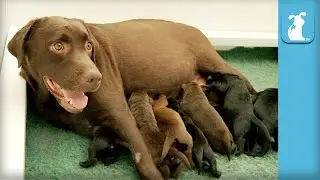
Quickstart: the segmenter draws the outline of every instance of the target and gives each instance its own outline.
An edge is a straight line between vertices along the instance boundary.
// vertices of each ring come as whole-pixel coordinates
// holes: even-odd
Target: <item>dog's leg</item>
[[[237,150],[235,154],[237,156],[241,155],[244,151],[245,139],[242,137],[241,137],[237,139],[236,142],[237,146]]]
[[[217,168],[216,158],[215,158],[213,150],[212,150],[207,141],[205,136],[199,128],[192,122],[191,118],[186,115],[185,115],[183,119],[184,119],[185,125],[189,133],[192,135],[194,143],[193,148],[193,155],[196,166],[197,167],[199,176],[203,168],[204,164],[203,160],[209,161],[208,162],[210,169],[210,171],[213,176],[214,177],[218,178],[221,176],[221,172],[218,171]]]
[[[208,144],[207,144],[203,150],[204,150],[204,158],[207,162],[208,161],[210,167],[210,171],[213,177],[219,178],[221,176],[221,172],[219,170],[218,172],[217,166],[216,157],[215,159],[214,153]]]
[[[263,122],[257,118],[253,113],[250,118],[250,121],[254,123],[256,126],[260,128],[263,134],[266,138],[269,143],[273,143],[275,142],[274,138],[270,135],[269,131]]]
[[[86,115],[95,114],[98,109],[101,118],[103,118],[102,123],[108,127],[112,127],[119,135],[122,140],[128,144],[132,154],[133,160],[139,174],[142,179],[162,180],[163,178],[160,172],[157,168],[152,158],[140,133],[137,125],[128,105],[124,95],[122,95],[115,93],[108,96],[104,95],[97,98],[91,98],[94,104],[98,104],[102,103],[106,106],[99,107],[102,109],[92,108],[88,108]],[[101,103],[102,97],[105,97],[104,101]],[[107,114],[100,114],[104,112]],[[106,92],[101,92],[104,94]]]
[[[98,162],[98,160],[96,156],[96,153],[97,149],[95,144],[94,143],[94,139],[93,142],[92,141],[88,149],[88,159],[86,161],[82,162],[80,162],[80,166],[84,168],[88,168],[94,165]]]
[[[138,171],[140,175],[143,179],[154,179],[158,180],[159,179],[163,179],[162,175],[160,173],[156,167],[150,154],[147,148],[136,124],[133,116],[129,110],[128,106],[122,108],[128,110],[120,112],[118,111],[114,112],[112,116],[114,117],[114,121],[112,123],[114,127],[114,128],[118,130],[120,135],[124,141],[128,143],[131,149],[133,158]]]

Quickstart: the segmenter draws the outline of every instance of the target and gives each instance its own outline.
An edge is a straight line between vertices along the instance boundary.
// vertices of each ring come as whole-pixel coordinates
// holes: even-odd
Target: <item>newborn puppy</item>
[[[197,170],[198,168],[198,173],[200,176],[200,173],[206,164],[208,164],[209,168],[208,168],[213,177],[219,178],[221,176],[221,172],[217,170],[217,164],[216,159],[214,153],[202,131],[192,122],[191,118],[181,112],[179,105],[179,103],[173,99],[169,98],[171,99],[168,99],[169,105],[169,107],[182,114],[182,118],[184,121],[187,130],[191,135],[193,139],[193,160],[195,163]]]
[[[161,157],[161,161],[164,159],[167,153],[172,146],[177,150],[183,152],[187,159],[187,161],[183,161],[189,168],[193,166],[192,155],[192,151],[193,143],[191,135],[188,133],[179,113],[167,107],[168,103],[166,96],[161,94],[158,99],[153,102],[152,105],[153,111],[159,128],[162,133],[166,134],[166,138],[164,146],[163,153]],[[179,176],[180,172],[174,173]],[[182,160],[184,159],[186,158],[182,158]]]
[[[210,104],[201,87],[195,82],[190,83],[182,85],[183,92],[180,107],[183,113],[191,118],[194,124],[199,128],[200,128],[206,137],[212,149],[216,151],[222,153],[226,153],[230,161],[231,155],[235,149],[233,138],[228,128],[219,114]]]
[[[174,142],[168,144],[169,135],[164,134],[158,127],[151,103],[153,104],[153,100],[149,97],[147,93],[143,92],[133,92],[130,97],[128,101],[129,106],[132,113],[137,123],[140,132],[146,144],[148,149],[151,154],[156,165],[159,169],[165,179],[172,177],[174,173],[180,175],[179,171],[182,169],[176,167],[182,162],[189,163],[187,158],[184,159],[185,155],[174,149],[177,147],[172,147]]]
[[[276,152],[278,149],[278,89],[276,88],[268,88],[256,94],[254,98],[256,100],[253,102],[254,106],[254,112],[257,117],[264,123],[271,135],[275,138],[275,143],[271,145],[274,147],[272,147]],[[248,155],[257,156],[263,156],[271,149],[270,144],[267,139],[263,135],[259,129],[255,129],[257,130],[256,134],[255,143],[253,147],[252,153],[248,153]]]
[[[264,123],[257,118],[254,113],[252,102],[250,94],[244,83],[238,76],[228,74],[216,73],[211,75],[211,80],[207,82],[207,94],[214,91],[218,91],[219,96],[224,98],[221,104],[222,110],[222,115],[227,124],[231,130],[235,139],[237,146],[237,150],[236,155],[239,155],[244,152],[245,140],[245,136],[250,130],[251,126],[251,122],[261,129],[263,134],[267,140],[268,143],[274,143],[274,138],[270,134],[267,128]]]
[[[120,156],[124,149],[121,149],[125,147],[128,148],[127,144],[120,140],[120,138],[111,128],[107,128],[102,126],[95,126],[93,132],[93,139],[90,143],[88,150],[88,158],[86,161],[80,162],[80,166],[84,168],[87,168],[92,166],[101,161],[104,165],[108,165],[114,163],[116,159]]]

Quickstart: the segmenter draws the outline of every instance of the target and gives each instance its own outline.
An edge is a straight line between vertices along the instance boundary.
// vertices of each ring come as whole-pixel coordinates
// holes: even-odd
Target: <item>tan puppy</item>
[[[167,107],[168,103],[167,99],[165,95],[160,95],[158,100],[154,101],[153,106],[153,111],[159,128],[161,132],[165,133],[167,136],[164,147],[171,147],[172,144],[177,140],[179,143],[187,145],[187,147],[184,153],[185,153],[189,160],[190,164],[193,164],[192,159],[192,153],[193,141],[191,136],[188,132],[179,113]],[[169,149],[164,149],[163,151],[165,154],[164,153],[161,157],[162,160],[168,150]]]
[[[147,93],[143,92],[133,92],[128,100],[128,104],[133,115],[136,120],[139,130],[156,165],[160,170],[165,179],[172,177],[172,174],[176,174],[180,175],[180,173],[176,173],[176,171],[181,171],[181,169],[177,168],[183,161],[189,168],[190,165],[187,158],[181,152],[177,151],[175,147],[171,147],[174,142],[169,142],[170,140],[166,134],[159,130],[153,111],[151,104],[152,100]]]
[[[166,96],[161,94],[157,100],[152,103],[153,107],[153,111],[159,128],[162,133],[166,134],[166,138],[164,146],[163,153],[161,157],[161,162],[162,160],[171,166],[172,170],[170,174],[172,178],[177,178],[180,176],[182,167],[183,164],[179,162],[179,159],[169,159],[166,154],[170,155],[172,150],[172,146],[176,150],[178,150],[184,153],[187,161],[185,164],[189,167],[194,166],[192,159],[192,153],[193,141],[191,135],[188,133],[181,117],[176,111],[167,107],[168,103]],[[182,156],[180,159],[184,159]]]
[[[235,151],[235,146],[232,135],[221,117],[217,111],[211,106],[202,89],[197,83],[193,82],[186,84],[182,84],[183,94],[182,100],[180,106],[182,111],[191,118],[194,123],[202,130],[206,137],[211,147],[215,150],[221,153],[226,153],[230,161],[231,153]]]

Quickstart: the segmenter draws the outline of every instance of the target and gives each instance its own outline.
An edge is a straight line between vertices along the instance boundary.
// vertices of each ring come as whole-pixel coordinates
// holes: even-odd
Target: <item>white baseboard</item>
[[[228,50],[234,47],[278,47],[278,37],[277,33],[257,32],[252,32],[230,31],[222,31],[206,30],[202,30],[202,31],[208,38],[212,44],[216,46],[216,49],[221,50]]]

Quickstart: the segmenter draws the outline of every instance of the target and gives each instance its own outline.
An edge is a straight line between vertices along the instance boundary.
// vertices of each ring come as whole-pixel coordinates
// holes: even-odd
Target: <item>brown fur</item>
[[[181,102],[180,107],[183,112],[190,117],[197,127],[198,127],[202,130],[206,137],[211,147],[215,150],[221,153],[226,153],[230,160],[230,154],[235,150],[235,146],[233,140],[233,138],[228,128],[219,114],[210,104],[207,99],[204,93],[199,85],[193,82],[182,85],[183,92],[183,96]]]
[[[128,101],[128,104],[133,115],[136,121],[141,134],[146,144],[148,149],[151,154],[156,165],[158,164],[163,160],[159,158],[162,156],[162,151],[165,139],[166,138],[164,134],[159,131],[155,117],[153,113],[152,107],[150,103],[150,99],[147,93],[141,92],[133,92],[130,97]],[[156,143],[153,142],[158,142]]]
[[[156,119],[153,113],[153,109],[149,101],[154,101],[144,92],[133,92],[128,100],[128,104],[133,115],[136,120],[138,127],[143,138],[146,144],[149,151],[150,152],[157,167],[159,167],[165,179],[172,177],[173,174],[180,175],[174,171],[181,171],[180,165],[182,161],[190,168],[190,164],[187,158],[174,147],[171,146],[175,143],[171,141],[171,134],[167,134],[160,128],[159,130]],[[169,169],[165,171],[163,166],[167,166]]]
[[[192,154],[192,149],[193,145],[191,136],[187,131],[182,119],[178,112],[175,111],[167,107],[168,103],[167,99],[165,95],[160,95],[159,99],[153,103],[153,111],[159,128],[161,132],[166,134],[167,136],[164,148],[168,148],[163,150],[164,154],[162,154],[161,159],[165,159],[164,158],[169,149],[174,143],[176,141],[179,143],[187,145],[187,147],[183,153],[185,153],[189,161],[187,165],[190,167],[192,165],[193,167]]]
[[[155,93],[169,93],[179,90],[182,84],[190,82],[199,74],[210,74],[214,72],[224,72],[239,75],[246,83],[251,92],[255,92],[254,88],[242,74],[229,66],[219,55],[205,36],[196,28],[183,24],[160,20],[131,20],[106,24],[89,24],[77,19],[71,19],[59,17],[45,17],[32,20],[14,35],[8,45],[8,49],[18,60],[19,67],[22,67],[35,83],[36,89],[34,93],[36,99],[35,103],[53,113],[61,113],[60,109],[56,111],[49,108],[53,103],[56,107],[56,102],[67,111],[71,113],[82,112],[83,108],[70,107],[65,99],[57,94],[45,83],[48,79],[56,81],[62,88],[72,91],[85,92],[89,99],[88,103],[85,109],[85,117],[92,123],[99,125],[107,124],[118,130],[122,139],[130,145],[138,172],[143,179],[163,179],[153,162],[128,106],[125,95],[138,90],[146,89]],[[58,54],[52,50],[52,46],[57,40],[63,43],[67,49]],[[86,51],[86,44],[89,40],[92,44],[92,49]],[[66,124],[71,121],[67,119],[59,121]],[[76,127],[70,126],[70,129],[76,130]],[[57,100],[52,102],[52,97]],[[98,77],[101,72],[102,78]]]

